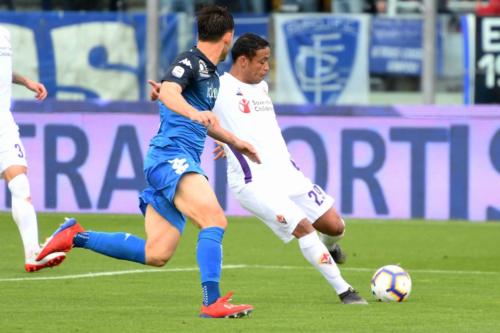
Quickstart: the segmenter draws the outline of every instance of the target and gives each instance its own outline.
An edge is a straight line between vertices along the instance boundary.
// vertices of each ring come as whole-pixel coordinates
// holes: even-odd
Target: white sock
[[[12,179],[8,184],[10,190],[12,195],[12,215],[14,220],[17,225],[20,232],[24,248],[25,257],[26,261],[32,259],[35,255],[35,254],[39,249],[37,220],[35,211],[30,199],[30,189],[28,179],[25,174],[20,174]]]
[[[319,237],[321,241],[327,248],[331,250],[334,245],[335,244],[344,237],[344,233],[338,236],[331,236],[321,233],[319,233]]]
[[[299,245],[303,255],[326,279],[331,286],[336,290],[337,294],[340,294],[346,291],[350,286],[342,277],[340,272],[336,264],[330,255],[325,245],[321,242],[317,233],[313,232],[298,239]]]
[[[345,233],[345,228],[341,235],[335,236],[331,236],[321,233],[319,233],[319,236],[324,245],[329,249],[332,249],[333,245],[335,244],[343,238]],[[345,227],[345,223],[343,219],[341,217],[341,221],[344,225],[344,227]]]

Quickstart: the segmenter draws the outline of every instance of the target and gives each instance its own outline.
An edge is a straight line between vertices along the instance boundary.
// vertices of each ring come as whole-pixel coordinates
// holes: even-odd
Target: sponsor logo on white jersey
[[[273,111],[273,105],[270,99],[265,99],[267,100],[252,100],[252,104],[256,112],[263,111]]]
[[[250,113],[250,103],[247,99],[243,98],[242,98],[239,103],[239,110],[244,113]]]

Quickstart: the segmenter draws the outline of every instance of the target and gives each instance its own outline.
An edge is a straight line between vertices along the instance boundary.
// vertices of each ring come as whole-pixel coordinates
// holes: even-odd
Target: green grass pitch
[[[341,267],[344,277],[370,301],[368,306],[342,306],[331,287],[302,257],[295,241],[288,245],[282,244],[263,224],[252,218],[231,218],[224,240],[224,267],[221,287],[224,292],[234,290],[234,302],[254,304],[255,310],[250,318],[238,320],[206,320],[198,318],[201,294],[195,256],[197,232],[193,226],[188,226],[175,256],[164,268],[157,269],[112,259],[81,249],[72,249],[62,266],[30,274],[24,272],[21,242],[16,227],[9,214],[3,213],[0,218],[0,332],[321,332],[500,332],[500,223],[437,222],[421,221],[379,221],[357,220],[348,221],[346,237],[341,243],[348,254],[348,262]],[[370,294],[370,278],[377,267],[397,262],[408,270],[413,280],[413,289],[408,301],[403,303],[381,303],[374,301]],[[143,222],[141,216],[105,215],[77,215],[78,220],[88,229],[107,231],[124,231],[144,236]],[[39,214],[40,238],[48,236],[62,220],[63,214]]]

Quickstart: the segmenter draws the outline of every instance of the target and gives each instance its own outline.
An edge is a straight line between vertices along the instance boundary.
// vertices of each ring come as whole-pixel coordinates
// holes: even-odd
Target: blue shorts
[[[157,147],[152,146],[149,150],[145,162],[145,176],[148,186],[141,194],[139,198],[141,212],[145,214],[147,205],[150,204],[157,212],[182,233],[184,229],[186,221],[185,216],[174,206],[174,198],[176,191],[177,185],[183,175],[187,173],[197,173],[207,177],[199,164],[191,155],[183,149],[177,146]]]

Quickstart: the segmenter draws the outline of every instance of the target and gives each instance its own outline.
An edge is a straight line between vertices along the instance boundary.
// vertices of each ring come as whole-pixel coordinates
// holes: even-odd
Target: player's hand
[[[209,111],[203,111],[199,112],[195,112],[191,115],[190,119],[201,124],[207,128],[213,126],[219,126],[219,121],[217,117],[213,112]]]
[[[159,83],[153,80],[148,80],[148,84],[150,84],[151,85],[150,98],[151,101],[155,101],[159,98],[161,83]]]
[[[223,148],[223,144],[220,142],[216,140],[215,139],[216,146],[213,151],[214,155],[214,160],[217,160],[221,158],[225,158],[227,157]]]
[[[47,91],[44,85],[42,84],[28,79],[27,81],[26,79],[25,87],[32,91],[36,93],[35,98],[38,100],[44,100],[47,96]]]
[[[241,140],[237,140],[237,142],[233,145],[236,150],[245,155],[252,161],[256,163],[261,164],[260,158],[257,153],[256,149],[249,143],[245,141]]]

